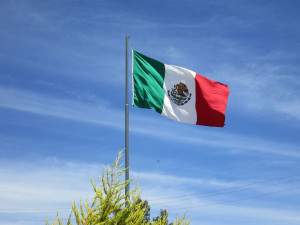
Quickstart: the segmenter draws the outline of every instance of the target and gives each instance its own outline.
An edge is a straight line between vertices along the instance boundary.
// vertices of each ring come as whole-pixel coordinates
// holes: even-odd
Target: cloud
[[[288,102],[282,102],[278,104],[274,107],[277,112],[283,113],[287,115],[292,118],[297,118],[295,119],[300,120],[300,100],[296,99]]]
[[[55,216],[57,211],[62,218],[67,218],[71,211],[71,205],[73,200],[78,204],[80,199],[85,199],[89,193],[91,197],[93,193],[89,175],[94,174],[98,175],[103,168],[102,164],[92,165],[87,163],[77,162],[63,161],[52,158],[47,159],[41,159],[33,161],[17,161],[1,160],[0,173],[1,177],[0,192],[0,210],[1,218],[0,223],[9,224],[10,220],[12,224],[28,224],[27,220],[32,224],[44,224],[47,216],[51,221]]]
[[[214,147],[221,147],[222,149],[226,148],[231,150],[231,153],[237,154],[258,153],[271,154],[295,158],[300,158],[299,149],[297,145],[280,143],[273,141],[264,140],[260,138],[247,136],[247,137],[242,135],[233,133],[203,132],[195,129],[191,127],[181,127],[180,133],[174,132],[175,126],[170,123],[167,128],[161,127],[159,131],[152,129],[147,129],[140,127],[136,127],[132,128],[132,131],[143,134],[152,136],[166,140],[172,140],[185,143],[193,144],[197,144]],[[181,133],[185,133],[184,137]],[[171,129],[173,132],[170,132]]]
[[[52,116],[66,119],[102,125],[105,126],[109,126],[121,129],[123,124],[121,120],[121,114],[117,111],[103,105],[99,105],[97,106],[86,103],[81,103],[71,100],[66,100],[44,96],[38,94],[33,92],[20,90],[9,88],[0,88],[1,99],[0,100],[0,106],[9,108],[48,116]],[[111,118],[115,118],[112,121]]]
[[[8,1],[10,2],[1,4],[0,14],[3,22],[1,41],[0,45],[2,49],[0,56],[1,62],[14,68],[14,73],[24,74],[29,73],[37,74],[43,77],[48,76],[72,79],[78,79],[87,82],[110,82],[110,85],[119,85],[123,81],[122,77],[124,66],[124,61],[115,56],[120,52],[114,48],[120,42],[119,35],[114,36],[109,32],[105,35],[99,31],[104,29],[98,23],[98,29],[93,26],[93,30],[99,30],[98,32],[87,32],[76,28],[78,16],[72,14],[70,9],[66,3],[58,3],[52,4],[45,3],[41,4],[37,1],[36,3],[21,1]],[[101,14],[97,13],[98,20],[103,20]],[[68,12],[68,17],[64,17],[66,9]],[[83,22],[80,26],[87,26]],[[112,16],[106,13],[106,17]],[[55,10],[51,9],[57,7]],[[114,58],[114,60],[109,59]]]
[[[90,180],[91,173],[97,183],[98,181],[97,177],[104,167],[103,163],[98,164],[85,163],[78,161],[65,161],[54,158],[38,159],[34,162],[12,161],[0,161],[0,173],[1,177],[0,194],[0,211],[2,215],[9,216],[15,219],[23,218],[28,215],[31,220],[47,216],[52,219],[56,214],[57,210],[62,217],[67,217],[70,211],[72,201],[78,203],[80,198],[85,199],[88,193],[89,197],[94,196]],[[229,187],[237,187],[248,182],[246,181],[230,181],[220,180],[213,178],[189,178],[165,174],[133,171],[133,177],[138,176],[143,190],[142,198],[149,200],[150,207],[153,216],[157,214],[160,208],[170,208],[172,218],[177,212],[181,212],[190,207],[188,215],[193,215],[193,223],[201,218],[213,221],[218,217],[222,217],[225,220],[230,220],[230,215],[234,215],[235,219],[243,218],[249,218],[249,221],[257,221],[262,220],[273,221],[277,220],[281,221],[285,220],[291,222],[300,220],[297,210],[285,208],[283,205],[272,206],[272,199],[252,199],[250,203],[241,202],[218,204],[220,201],[225,202],[229,200],[234,200],[245,197],[244,195],[236,196],[232,192],[219,199],[214,196],[206,198],[191,198],[185,201],[160,204],[154,199],[160,199],[160,202],[168,202],[180,199],[178,196],[193,194],[191,191],[192,186],[197,186],[197,193],[201,192],[205,186],[209,186],[209,190],[225,191]],[[274,198],[282,195],[286,199],[293,197],[292,192],[283,192],[277,194]],[[260,193],[262,189],[258,189],[253,191]],[[194,209],[193,206],[201,206]],[[288,205],[293,206],[291,201]],[[265,203],[270,203],[269,207]]]
[[[299,147],[291,143],[278,143],[275,141],[270,141],[255,137],[244,136],[240,134],[207,130],[200,130],[190,125],[181,125],[180,131],[176,131],[179,124],[161,117],[154,119],[140,115],[139,112],[133,111],[133,115],[131,121],[130,131],[137,134],[148,135],[160,139],[193,144],[199,144],[214,147],[220,147],[228,149],[227,153],[243,154],[253,152],[277,155],[295,158],[300,158]],[[71,120],[105,126],[121,130],[125,129],[123,121],[124,115],[123,111],[112,107],[104,103],[97,104],[79,101],[64,99],[60,99],[35,93],[30,91],[0,87],[0,106],[9,108],[43,115],[56,117]],[[162,127],[160,123],[164,123],[167,125]],[[155,129],[160,126],[160,130]],[[185,133],[184,137],[181,133]]]
[[[230,88],[229,107],[239,111],[245,111],[249,113],[258,115],[261,114],[270,114],[273,119],[275,116],[277,121],[295,120],[299,122],[299,117],[300,111],[298,106],[300,103],[300,99],[297,86],[299,86],[300,80],[293,72],[292,66],[285,70],[285,65],[265,63],[263,61],[265,60],[260,60],[244,65],[244,67],[229,65],[229,64],[220,66],[211,73],[215,74],[217,79],[221,81],[226,80]]]
[[[240,185],[242,185],[237,182],[232,182],[224,181],[213,179],[204,179],[198,178],[192,177],[194,178],[182,177],[172,175],[157,173],[151,172],[153,173],[147,172],[133,172],[133,176],[145,181],[155,181],[158,183],[170,186],[176,185],[178,186],[185,185],[187,184],[191,186],[220,187],[227,188],[234,187]]]

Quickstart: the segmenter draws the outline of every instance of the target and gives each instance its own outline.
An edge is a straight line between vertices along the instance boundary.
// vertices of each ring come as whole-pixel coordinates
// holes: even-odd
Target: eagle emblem
[[[181,106],[187,103],[191,98],[191,92],[190,94],[187,87],[184,83],[180,82],[181,83],[175,84],[173,88],[171,88],[171,92],[169,89],[168,91],[168,95],[169,97],[176,105]]]

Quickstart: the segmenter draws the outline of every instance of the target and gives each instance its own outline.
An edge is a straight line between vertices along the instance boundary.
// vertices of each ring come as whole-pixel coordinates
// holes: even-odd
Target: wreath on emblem
[[[187,87],[184,83],[180,82],[179,84],[175,84],[173,89],[172,87],[170,92],[170,90],[168,90],[168,95],[169,97],[176,105],[181,106],[187,103],[191,98],[191,92],[190,94]]]

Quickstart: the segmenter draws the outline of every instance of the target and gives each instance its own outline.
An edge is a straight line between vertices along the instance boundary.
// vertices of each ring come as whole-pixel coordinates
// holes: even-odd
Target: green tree
[[[147,201],[142,201],[140,197],[141,192],[138,188],[138,181],[132,189],[127,195],[123,194],[126,186],[132,181],[132,179],[128,181],[122,181],[121,176],[122,178],[127,168],[121,169],[124,164],[118,165],[122,155],[122,151],[121,151],[113,164],[107,167],[106,171],[103,170],[98,187],[91,177],[92,184],[95,194],[92,202],[90,204],[87,199],[84,205],[81,200],[78,208],[74,202],[72,204],[72,211],[66,225],[74,225],[71,221],[72,213],[75,217],[76,221],[76,225],[152,225],[169,225],[167,220],[168,212],[166,211],[158,217],[154,219],[152,223],[150,221],[150,208]],[[185,221],[185,213],[181,218],[177,218],[171,225],[188,225],[191,220]],[[63,225],[63,224],[58,214],[51,224],[52,225]],[[46,225],[50,225],[47,218]],[[128,204],[125,204],[126,200]]]
[[[164,218],[165,218],[165,224],[168,225],[173,225],[172,221],[171,223],[168,223],[168,211],[165,209],[161,209],[160,212],[160,216],[158,216],[154,218],[153,219],[154,222],[161,220]]]
[[[147,200],[144,200],[144,201],[140,199],[137,201],[142,201],[142,205],[144,209],[145,208],[146,209],[144,214],[143,223],[144,221],[147,225],[148,221],[149,223],[151,219],[150,218],[150,207]]]

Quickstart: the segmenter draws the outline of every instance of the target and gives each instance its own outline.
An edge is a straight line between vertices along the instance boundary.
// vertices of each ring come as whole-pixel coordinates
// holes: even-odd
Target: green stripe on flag
[[[163,109],[164,98],[163,83],[164,85],[165,68],[164,64],[158,61],[148,57],[144,55],[133,50],[133,74],[134,96],[134,101],[133,105],[136,107],[153,109],[159,113],[161,113]]]

